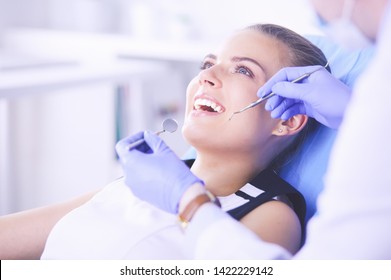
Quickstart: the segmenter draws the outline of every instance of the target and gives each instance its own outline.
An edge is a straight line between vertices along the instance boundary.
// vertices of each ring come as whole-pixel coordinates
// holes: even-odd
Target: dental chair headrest
[[[326,172],[330,153],[332,146],[337,135],[337,131],[321,125],[310,134],[302,145],[300,151],[294,155],[280,171],[280,176],[301,192],[306,199],[307,207],[306,221],[316,213],[316,201],[319,194],[323,188],[323,179]],[[358,51],[348,51],[329,41],[326,37],[318,36],[307,36],[308,39],[322,50],[329,62],[332,74],[351,88],[353,88],[356,79],[366,68],[374,52],[374,48],[372,47]]]

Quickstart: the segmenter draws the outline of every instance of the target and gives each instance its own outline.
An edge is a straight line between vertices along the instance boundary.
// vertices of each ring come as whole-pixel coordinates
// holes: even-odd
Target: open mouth
[[[209,99],[201,98],[199,98],[195,100],[194,105],[194,110],[199,111],[203,111],[215,113],[221,113],[225,111],[224,107],[223,107],[220,105]]]

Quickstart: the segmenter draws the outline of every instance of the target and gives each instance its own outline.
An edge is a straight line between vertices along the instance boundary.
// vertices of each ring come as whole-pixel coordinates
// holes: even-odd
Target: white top
[[[58,222],[50,233],[41,259],[177,259],[186,259],[183,243],[185,235],[179,224],[176,216],[165,212],[137,198],[125,184],[121,178],[108,185],[85,204],[71,212]],[[247,200],[233,194],[228,196],[220,198],[223,209],[227,211],[244,204]],[[256,196],[264,192],[249,184],[247,184],[240,189],[251,196]]]
[[[183,242],[183,234],[178,224],[175,216],[159,210],[151,205],[140,200],[132,194],[129,188],[124,185],[123,180],[117,180],[107,186],[84,205],[72,211],[57,223],[50,234],[41,259],[152,259],[174,259],[183,257],[182,253],[177,246]]]
[[[391,16],[389,3],[379,36],[377,51],[370,66],[356,84],[352,98],[333,149],[326,178],[325,187],[318,200],[318,214],[309,223],[306,243],[302,249],[294,258],[301,259],[391,259],[391,163],[391,152],[389,122],[391,118],[391,81],[390,77],[391,55]],[[204,205],[196,214],[188,229],[186,246],[194,258],[207,259],[211,258],[220,259],[234,258],[243,259],[268,259],[291,258],[289,254],[280,247],[263,242],[252,233],[212,205]]]

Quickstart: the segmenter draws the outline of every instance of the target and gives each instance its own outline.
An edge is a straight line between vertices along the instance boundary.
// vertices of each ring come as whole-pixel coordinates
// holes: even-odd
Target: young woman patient
[[[289,66],[326,65],[326,59],[320,50],[298,34],[277,25],[254,25],[237,32],[216,52],[206,55],[202,63],[200,72],[190,83],[187,90],[187,100],[183,136],[197,151],[195,162],[186,162],[197,177],[203,180],[207,189],[219,197],[223,209],[252,230],[262,239],[282,246],[293,254],[301,247],[304,231],[305,204],[303,197],[295,189],[278,177],[274,171],[283,160],[287,154],[296,149],[307,130],[311,128],[313,120],[304,115],[297,115],[285,121],[273,119],[261,104],[229,120],[231,114],[257,99],[256,92],[269,78],[282,68]],[[176,216],[165,212],[137,198],[120,178],[106,187],[92,197],[88,196],[76,202],[60,206],[53,206],[51,210],[41,209],[29,218],[30,225],[35,221],[44,225],[40,232],[27,235],[27,248],[31,248],[29,257],[42,253],[42,245],[47,241],[41,258],[50,259],[182,259],[187,257],[181,245],[185,238]],[[27,219],[29,213],[18,217],[18,224]],[[13,218],[8,217],[8,225],[12,230]],[[0,244],[6,238],[7,234],[0,234]],[[44,222],[46,216],[51,212],[51,218]],[[25,256],[21,248],[19,258]]]

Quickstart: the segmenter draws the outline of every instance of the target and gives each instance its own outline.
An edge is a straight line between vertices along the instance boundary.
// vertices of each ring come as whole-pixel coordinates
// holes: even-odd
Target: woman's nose
[[[209,84],[210,86],[214,86],[215,84],[213,81],[207,79],[203,80],[204,85],[205,84]]]
[[[213,67],[204,70],[200,72],[199,77],[199,81],[200,85],[208,86],[213,87],[220,87],[221,85],[221,81],[219,77],[218,76],[217,69],[212,69],[217,66],[213,66]]]

